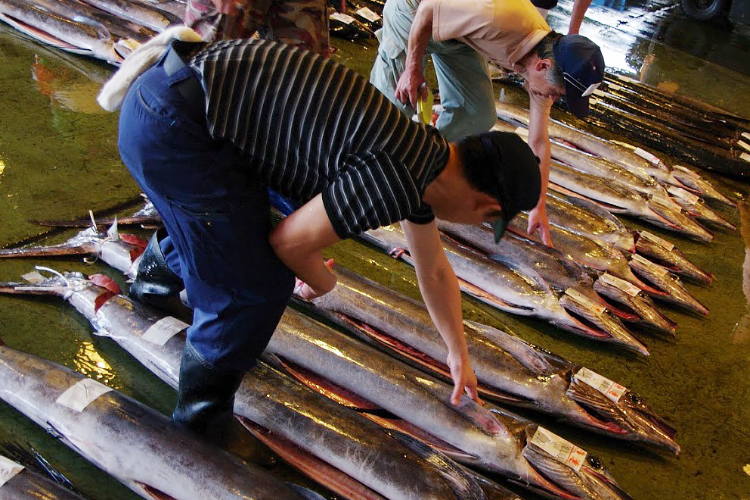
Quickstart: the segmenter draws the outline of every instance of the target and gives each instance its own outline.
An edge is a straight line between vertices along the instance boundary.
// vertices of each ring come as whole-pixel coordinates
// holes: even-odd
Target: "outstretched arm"
[[[571,17],[569,25],[568,34],[579,34],[580,27],[584,18],[585,13],[590,5],[592,0],[574,0],[574,5],[571,13]]]
[[[397,84],[395,96],[397,100],[405,104],[409,104],[416,109],[421,86],[425,83],[423,63],[427,45],[431,37],[433,22],[433,0],[423,0],[418,7],[410,30],[407,48],[404,73],[400,76]]]
[[[553,102],[551,98],[540,96],[530,92],[529,138],[528,143],[535,155],[540,159],[541,187],[540,196],[537,205],[529,214],[527,233],[531,234],[539,229],[541,239],[545,245],[552,246],[548,220],[546,210],[546,198],[551,156],[548,128],[550,112]]]
[[[450,399],[453,404],[458,404],[462,392],[466,392],[471,398],[478,402],[477,380],[470,363],[464,330],[461,305],[461,294],[457,278],[443,251],[435,222],[424,225],[415,224],[405,221],[401,223],[405,234],[409,251],[414,261],[421,293],[424,299],[431,317],[448,349],[447,361],[454,384],[454,389]]]
[[[324,262],[321,250],[335,243],[340,240],[331,223],[323,204],[322,195],[318,195],[280,222],[278,226],[271,231],[270,242],[276,254],[283,263],[292,270],[299,279],[303,281],[305,285],[299,293],[304,298],[309,300],[325,294],[332,290],[336,284],[336,277],[330,269]]]

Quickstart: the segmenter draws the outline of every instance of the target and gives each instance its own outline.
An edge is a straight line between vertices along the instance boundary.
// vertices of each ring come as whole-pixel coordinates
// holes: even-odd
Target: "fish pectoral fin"
[[[155,488],[142,482],[134,481],[148,496],[147,498],[151,498],[155,500],[177,500],[170,495],[166,494]]]

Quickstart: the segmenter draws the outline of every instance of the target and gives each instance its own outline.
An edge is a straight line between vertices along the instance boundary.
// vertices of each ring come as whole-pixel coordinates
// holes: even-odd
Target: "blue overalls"
[[[197,77],[187,65],[168,76],[163,60],[141,75],[131,87],[123,103],[120,118],[119,148],[124,163],[162,217],[168,236],[160,245],[170,269],[182,278],[193,313],[193,322],[187,332],[188,349],[194,349],[204,362],[220,370],[247,371],[265,348],[283,312],[294,285],[294,275],[276,256],[269,243],[270,222],[268,194],[265,188],[248,168],[249,161],[232,143],[215,141],[207,131],[204,96],[188,101],[178,89],[188,79]]]

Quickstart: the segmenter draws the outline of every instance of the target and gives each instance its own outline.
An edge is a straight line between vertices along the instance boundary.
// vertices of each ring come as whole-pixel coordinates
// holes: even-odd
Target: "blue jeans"
[[[276,256],[269,243],[270,222],[267,190],[248,169],[248,161],[233,144],[214,140],[207,131],[203,102],[188,103],[176,87],[182,80],[196,77],[188,66],[168,77],[160,63],[143,73],[131,87],[122,106],[118,144],[123,161],[162,217],[169,239],[161,245],[170,268],[183,279],[193,311],[193,322],[187,332],[189,342],[206,362],[220,370],[248,370],[265,348],[284,310],[294,285],[294,275]]]
[[[453,142],[465,136],[489,131],[497,120],[495,109],[493,89],[486,60],[472,48],[456,39],[437,43],[431,39],[426,48],[426,54],[431,56],[437,77],[441,104],[444,109],[435,125],[445,138]],[[370,82],[376,87],[392,102],[410,117],[415,113],[413,108],[396,100],[395,93],[397,83],[404,70],[408,38],[419,0],[387,0],[383,13],[383,27],[378,33],[380,43],[377,56],[370,74]]]

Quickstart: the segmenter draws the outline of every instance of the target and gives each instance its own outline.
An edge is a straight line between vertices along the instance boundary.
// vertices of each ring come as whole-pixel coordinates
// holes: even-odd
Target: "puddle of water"
[[[641,393],[677,430],[683,454],[678,458],[584,433],[530,413],[525,414],[601,457],[623,488],[639,500],[748,498],[750,488],[747,423],[750,419],[750,314],[748,310],[748,248],[740,234],[718,231],[711,246],[685,240],[648,228],[678,244],[693,262],[718,276],[711,289],[688,285],[689,290],[712,311],[708,319],[696,318],[665,306],[662,310],[679,324],[675,342],[638,333],[653,354],[647,359],[640,359],[575,338],[539,322],[508,316],[466,298],[465,311],[467,318],[507,326],[527,340],[591,368]],[[43,232],[32,220],[73,218],[133,198],[139,190],[119,161],[116,149],[116,114],[101,114],[91,103],[98,86],[112,70],[103,64],[59,53],[21,39],[10,28],[0,27],[0,246]],[[7,344],[89,374],[169,415],[175,394],[110,341],[93,336],[89,324],[59,300],[31,300],[4,297],[0,299],[0,333]],[[709,102],[730,105],[750,86],[749,79],[736,72],[670,52],[663,44],[640,40],[634,49],[632,34],[612,39],[611,50],[624,53],[622,66],[635,75],[648,54],[656,57],[654,81],[677,81],[681,91],[695,95],[710,94]],[[120,500],[137,498],[131,492],[94,468],[5,404],[0,404],[0,441],[11,438],[30,443],[90,498]],[[329,252],[329,256],[411,296],[418,297],[412,269],[354,242],[342,242]],[[63,261],[4,261],[0,267],[0,280],[16,280],[38,263],[61,270],[108,273],[125,285],[124,280],[99,263],[85,264],[75,259]],[[367,75],[374,55],[374,46],[336,42],[341,49],[335,57]],[[721,215],[748,232],[746,205],[738,211],[719,208]],[[708,174],[725,192],[745,194],[747,185]],[[603,30],[601,37],[614,32]]]

